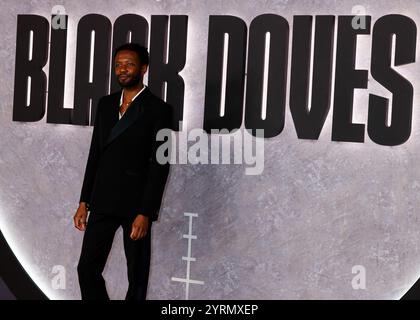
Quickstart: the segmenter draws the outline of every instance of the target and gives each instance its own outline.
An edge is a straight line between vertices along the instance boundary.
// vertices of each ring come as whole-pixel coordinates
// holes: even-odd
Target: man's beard
[[[117,80],[119,84],[122,88],[130,88],[134,87],[138,85],[141,79],[140,75],[136,75],[122,82],[120,80],[118,76],[117,79]]]

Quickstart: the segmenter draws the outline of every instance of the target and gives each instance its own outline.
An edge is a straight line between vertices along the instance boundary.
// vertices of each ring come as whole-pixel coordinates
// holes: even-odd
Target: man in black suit
[[[157,151],[162,142],[157,141],[156,135],[159,130],[171,127],[171,107],[152,93],[143,83],[143,77],[148,68],[149,58],[146,48],[130,42],[118,48],[114,54],[115,73],[122,90],[101,98],[98,103],[91,143],[80,198],[80,203],[74,218],[74,224],[77,229],[85,231],[79,263],[77,268],[82,299],[109,299],[102,274],[110,251],[116,230],[122,225],[129,285],[126,299],[145,300],[148,284],[151,244],[151,230],[152,222],[157,220],[159,210],[169,170],[169,163],[163,163],[156,158]]]

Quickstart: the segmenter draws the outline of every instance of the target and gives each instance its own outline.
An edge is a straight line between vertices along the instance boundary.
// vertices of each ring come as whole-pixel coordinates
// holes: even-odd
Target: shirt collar
[[[144,90],[146,87],[147,86],[143,84],[143,88],[133,97],[132,101],[134,101],[134,99],[136,99],[143,90],[144,92]],[[121,94],[120,101],[120,106],[122,105],[123,99],[124,89],[123,89]]]

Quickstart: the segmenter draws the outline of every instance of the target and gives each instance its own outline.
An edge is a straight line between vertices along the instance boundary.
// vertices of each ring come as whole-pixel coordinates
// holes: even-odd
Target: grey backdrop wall
[[[420,167],[418,161],[420,154],[420,126],[419,102],[420,66],[416,63],[396,69],[414,85],[413,126],[410,139],[400,146],[386,147],[375,144],[367,136],[365,143],[340,143],[331,141],[331,109],[318,141],[301,140],[297,138],[287,101],[285,127],[281,134],[265,141],[265,168],[261,175],[245,176],[245,165],[173,165],[159,220],[153,227],[152,263],[148,299],[185,299],[185,283],[173,281],[172,277],[186,278],[187,262],[181,258],[187,255],[188,240],[182,237],[190,231],[186,212],[196,213],[191,232],[198,238],[191,241],[191,255],[197,260],[191,263],[190,278],[205,283],[189,285],[189,299],[398,299],[408,290],[420,274],[420,224],[418,212],[420,205]],[[21,263],[41,289],[52,299],[75,299],[80,298],[76,270],[83,235],[73,227],[72,217],[77,207],[92,129],[88,127],[54,124],[47,124],[44,119],[34,123],[12,122],[14,80],[17,14],[38,14],[50,19],[52,6],[59,4],[64,6],[69,17],[65,106],[71,108],[73,101],[74,66],[77,23],[81,17],[89,13],[105,14],[112,22],[123,13],[135,13],[143,16],[149,21],[152,14],[188,14],[187,64],[181,74],[185,82],[185,119],[189,128],[202,127],[207,53],[208,17],[213,14],[231,14],[239,17],[249,24],[258,14],[275,13],[286,18],[292,31],[293,14],[319,14],[350,15],[355,4],[364,6],[373,23],[384,14],[400,13],[420,23],[420,8],[417,1],[275,1],[201,1],[183,0],[129,1],[2,1],[0,68],[2,82],[0,86],[0,228]],[[105,272],[111,298],[123,299],[127,285],[121,233],[118,232]],[[368,93],[375,93],[390,98],[391,94],[369,76],[369,88],[355,92],[353,121],[366,124]],[[358,38],[357,69],[370,69],[371,35]],[[362,265],[366,271],[366,288],[357,290],[352,287],[352,267]],[[57,288],[57,274],[66,278]]]

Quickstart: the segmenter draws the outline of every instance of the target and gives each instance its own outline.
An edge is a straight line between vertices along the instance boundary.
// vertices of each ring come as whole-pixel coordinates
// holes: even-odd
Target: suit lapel
[[[143,105],[146,102],[149,95],[149,90],[147,86],[132,103],[132,105],[128,108],[123,116],[118,121],[119,113],[118,115],[119,109],[119,98],[113,113],[114,114],[115,112],[117,121],[112,129],[110,134],[104,146],[105,147],[113,141],[132,125],[144,111]]]

